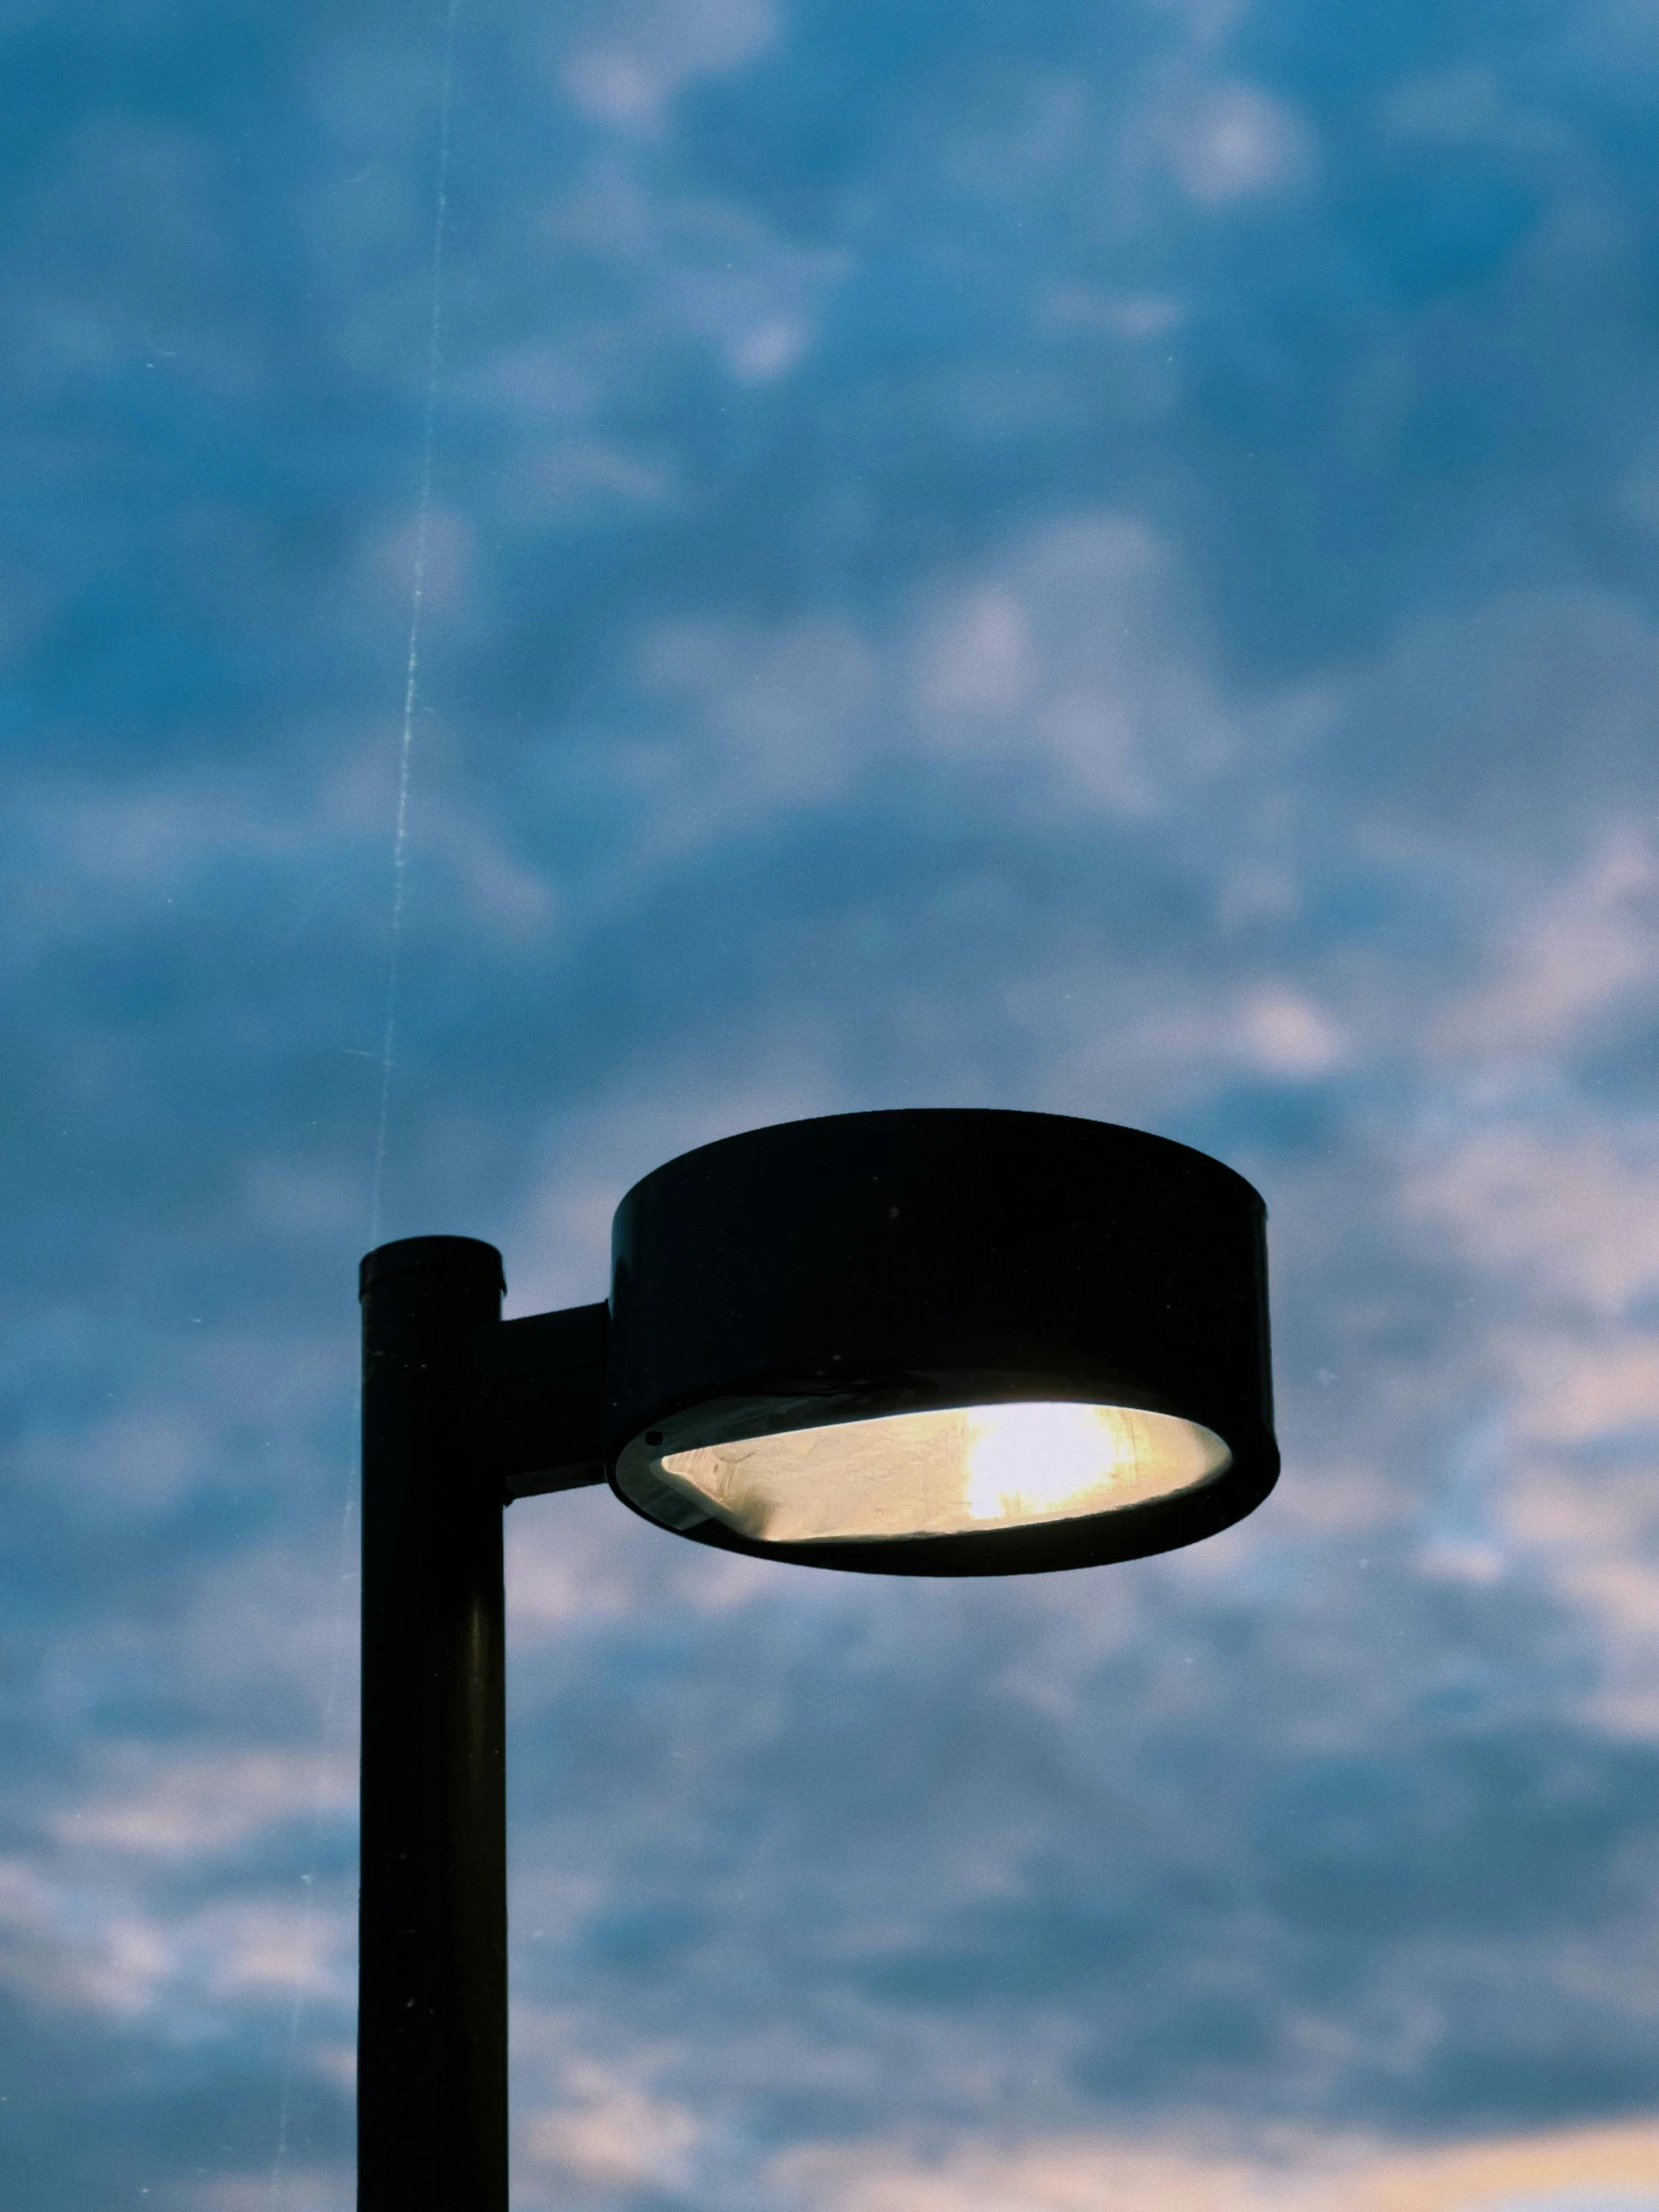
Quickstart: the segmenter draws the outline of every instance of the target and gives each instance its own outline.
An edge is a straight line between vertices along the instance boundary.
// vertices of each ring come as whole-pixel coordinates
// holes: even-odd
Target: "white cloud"
[[[214,1425],[183,1407],[128,1407],[74,1431],[36,1429],[17,1455],[25,1478],[48,1492],[68,1487],[98,1497],[113,1514],[138,1516],[162,1511],[176,1504],[199,1481],[213,1461]]]
[[[1588,859],[1565,874],[1530,907],[1507,915],[1504,940],[1493,962],[1497,973],[1439,1014],[1432,1032],[1436,1044],[1449,1054],[1490,1060],[1553,1052],[1576,1041],[1594,1019],[1633,993],[1659,991],[1659,860],[1650,831],[1626,821],[1609,830]]]
[[[1169,161],[1179,183],[1190,199],[1203,208],[1219,210],[1248,199],[1280,192],[1307,179],[1314,162],[1314,140],[1308,124],[1287,104],[1249,83],[1230,83],[1209,88],[1172,117],[1166,128]]]
[[[518,1501],[508,1513],[506,1533],[507,1628],[515,1651],[522,1654],[541,1642],[557,1639],[574,1626],[599,1620],[621,1620],[631,1616],[641,1597],[639,1572],[631,1572],[614,1539],[626,1533],[617,1517],[621,1510],[607,1487],[595,1485],[597,1496],[591,1503],[570,1492]]]
[[[264,910],[289,912],[323,894],[329,902],[389,914],[397,780],[397,715],[391,701],[382,724],[328,735],[318,774],[294,788],[269,789],[258,773],[119,784],[108,778],[16,793],[14,819],[35,847],[32,866],[18,880],[18,908],[6,952],[16,967],[35,966],[59,947],[141,927],[183,937],[199,902],[211,899],[229,871],[240,868],[267,885]],[[512,941],[555,920],[557,909],[549,876],[515,851],[511,826],[457,805],[434,769],[451,734],[424,716],[417,734],[408,828],[410,855],[435,870],[468,921]],[[126,1042],[122,1024],[105,1024],[117,1044]]]
[[[105,1850],[144,1857],[193,1859],[244,1845],[267,1828],[324,1816],[337,1817],[355,1812],[357,1782],[354,1760],[336,1749],[322,1756],[311,1752],[200,1747],[182,1755],[139,1742],[101,1747],[99,1788],[88,1804],[60,1810],[50,1824],[62,1843],[78,1850]]]
[[[192,1916],[179,1933],[196,1977],[208,1998],[219,2000],[248,1996],[269,2000],[301,1996],[338,2005],[349,2004],[355,1993],[355,1913],[315,1911],[304,1902],[271,1899],[232,1907],[210,1909]]]
[[[255,1541],[195,1571],[175,1613],[146,1655],[152,1664],[169,1666],[200,1695],[209,1689],[235,1698],[253,1686],[282,1697],[323,1731],[338,1731],[342,1745],[355,1745],[357,1570],[354,1488],[349,1459],[333,1472],[332,1497],[306,1523],[303,1541]]]
[[[970,2145],[930,2160],[888,2145],[791,2151],[775,2163],[774,2176],[786,2199],[806,2212],[1659,2212],[1659,2122],[1482,2140],[1449,2148],[1399,2151],[1304,2139],[1271,2156],[1230,2155],[1186,2146],[1142,2145],[1109,2136],[1063,2136],[1012,2145]]]
[[[553,2170],[583,2186],[619,2189],[653,2184],[665,2188],[683,2184],[703,2130],[695,2115],[683,2105],[651,2094],[632,2080],[597,2065],[571,2062],[564,2068],[559,2101],[530,2114],[522,2126],[523,2154],[532,2165]]]
[[[296,1891],[260,1898],[172,1905],[147,1897],[140,1888],[81,1878],[72,1852],[55,1880],[18,1861],[0,1863],[0,1980],[24,1996],[59,2010],[90,2010],[117,2020],[161,2019],[177,2032],[192,2037],[226,2031],[239,2004],[291,2002],[296,1992],[338,2008],[351,1999],[356,1918],[336,1884],[326,1899]]]
[[[1212,679],[1206,643],[1184,608],[1183,581],[1163,544],[1140,523],[1110,513],[1072,516],[1004,546],[976,572],[937,580],[890,643],[844,617],[802,616],[770,628],[706,619],[657,621],[636,640],[633,663],[648,735],[605,734],[590,741],[594,773],[627,797],[634,837],[619,861],[615,895],[638,895],[642,866],[671,864],[771,819],[835,805],[884,762],[921,759],[1008,772],[1020,818],[1166,819],[1225,774],[1255,737],[1299,747],[1332,719],[1333,699],[1321,690],[1274,695],[1235,712]],[[1297,894],[1280,870],[1256,871],[1274,912]],[[1192,837],[1208,839],[1214,827],[1195,812]],[[1251,911],[1263,905],[1247,885],[1241,894]]]
[[[183,1316],[147,1338],[130,1340],[131,1365],[119,1371],[95,1365],[86,1348],[79,1348],[73,1365],[110,1410],[38,1419],[19,1438],[14,1464],[18,1472],[90,1520],[115,1524],[167,1512],[197,1488],[272,1483],[317,1472],[313,1425],[331,1409],[352,1362],[350,1340],[239,1337],[219,1330],[213,1313]]]
[[[1023,603],[1007,590],[993,584],[970,588],[950,609],[922,651],[919,678],[920,703],[923,713],[949,719],[1006,713],[1026,704],[1035,680],[1030,624]]]
[[[1057,785],[1060,801],[1133,817],[1153,812],[1175,791],[1220,765],[1232,749],[1235,733],[1207,678],[1202,648],[1174,613],[1171,568],[1165,549],[1142,525],[1108,513],[1059,521],[1005,552],[993,573],[939,592],[914,641],[912,691],[919,739],[928,749],[950,756],[1024,762]]]
[[[519,248],[549,270],[573,256],[573,267],[601,257],[612,269],[616,305],[567,324],[558,340],[528,339],[489,353],[461,378],[463,389],[524,420],[525,432],[545,438],[550,419],[567,435],[608,436],[600,417],[689,343],[710,353],[739,384],[762,385],[785,377],[805,357],[815,339],[823,300],[853,265],[843,249],[802,244],[746,206],[725,199],[665,191],[641,154],[610,152],[590,163],[570,189],[544,207]]]
[[[1473,64],[1408,78],[1387,90],[1378,105],[1382,128],[1408,142],[1433,146],[1469,146],[1511,153],[1557,155],[1570,151],[1570,135],[1557,118],[1540,108],[1531,112],[1512,97],[1500,71],[1488,66]]]
[[[425,509],[377,518],[355,540],[352,569],[340,582],[360,609],[359,619],[371,619],[382,610],[397,614],[408,611],[418,572],[423,613],[459,629],[479,612],[475,528],[468,516],[434,502]]]
[[[596,513],[624,511],[641,516],[669,511],[680,495],[680,481],[671,463],[653,453],[597,434],[557,435],[537,439],[527,425],[503,470],[494,498],[495,509],[504,524],[521,529],[545,529],[578,522]]]
[[[1406,1174],[1400,1198],[1407,1216],[1440,1224],[1466,1258],[1517,1290],[1530,1306],[1567,1305],[1598,1316],[1613,1316],[1659,1286],[1659,1122],[1615,1123],[1587,1114],[1531,1124],[1512,1116],[1421,1150]]]
[[[754,324],[736,339],[731,355],[734,371],[742,381],[764,384],[787,374],[807,351],[811,336],[810,328],[801,320],[781,318],[773,321]]]
[[[1596,1638],[1597,1680],[1585,1703],[1601,1726],[1650,1736],[1659,1731],[1659,1552],[1653,1544],[1653,1460],[1659,1432],[1659,1335],[1645,1317],[1645,1302],[1659,1285],[1659,1130],[1649,1123],[1547,1113],[1530,1124],[1513,1108],[1506,1117],[1408,1157],[1398,1192],[1402,1216],[1445,1238],[1483,1285],[1474,1298],[1490,1315],[1476,1339],[1478,1371],[1499,1407],[1481,1499],[1482,1530],[1469,1540],[1491,1569],[1524,1559],[1529,1574],[1557,1592]]]
[[[355,1917],[342,1898],[325,1912],[303,1898],[275,1898],[209,1905],[171,1915],[155,1910],[112,1917],[101,1926],[96,1950],[81,1974],[85,1993],[100,2008],[121,2016],[161,2015],[190,2032],[225,2030],[239,2005],[250,2000],[261,2006],[290,2004],[297,1994],[338,2007],[348,2004],[354,1992]]]
[[[1284,985],[1252,991],[1239,1011],[1238,1030],[1247,1054],[1268,1074],[1295,1079],[1329,1074],[1345,1057],[1343,1037],[1335,1022],[1308,996]]]
[[[699,79],[740,69],[767,52],[778,36],[778,17],[772,0],[638,0],[634,6],[610,11],[604,38],[580,48],[563,63],[563,87],[578,107],[597,121],[627,130],[654,130],[662,123],[666,108],[683,88]]]
[[[1088,149],[1094,101],[1087,78],[1019,62],[1010,53],[1000,69],[997,102],[963,101],[950,117],[938,155],[939,167],[957,187],[977,196],[1006,201],[1022,199],[1044,181],[1066,173]]]
[[[850,626],[840,622],[806,620],[769,633],[744,633],[722,624],[665,625],[646,640],[642,654],[642,675],[655,690],[693,698],[720,748],[718,768],[727,803],[744,815],[776,805],[811,805],[835,799],[864,751],[858,720],[873,688],[871,654]],[[705,795],[704,807],[720,804],[719,787]],[[703,781],[710,763],[697,764]]]
[[[221,2176],[181,2190],[176,2199],[184,2212],[338,2212],[350,2201],[354,2184],[354,2172],[346,2165],[319,2165],[313,2160],[281,2159],[254,2174]]]

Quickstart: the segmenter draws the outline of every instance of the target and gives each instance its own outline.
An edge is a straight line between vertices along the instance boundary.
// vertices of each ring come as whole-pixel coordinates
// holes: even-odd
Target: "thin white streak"
[[[441,362],[443,315],[443,271],[451,129],[452,69],[455,27],[461,0],[449,0],[446,16],[434,220],[430,273],[430,309],[416,539],[412,579],[393,844],[390,944],[370,1212],[370,1249],[379,1241],[397,1015],[406,884],[406,832],[430,528],[435,415]]]
[[[460,0],[447,0],[442,55],[439,128],[430,270],[430,306],[421,444],[417,527],[412,577],[392,855],[391,923],[370,1208],[369,1248],[378,1243],[386,1159],[405,901],[408,805],[430,526],[435,420],[442,354],[444,252],[450,158],[454,46]],[[313,1853],[310,1868],[300,1878],[303,1891],[299,1955],[309,1954],[328,1760],[336,1718],[350,1604],[355,1494],[348,1488],[341,1512],[336,1564],[336,1596],[321,1723],[318,1766],[312,1806]],[[287,2025],[270,2197],[273,2212],[279,2208],[305,1993],[297,1983]]]

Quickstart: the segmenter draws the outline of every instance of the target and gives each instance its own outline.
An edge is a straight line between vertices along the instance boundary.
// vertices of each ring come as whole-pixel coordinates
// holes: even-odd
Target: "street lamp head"
[[[1135,1131],[1059,1115],[952,1109],[840,1115],[760,1130],[703,1147],[647,1175],[617,1209],[606,1360],[606,1459],[617,1494],[650,1521],[720,1548],[814,1565],[924,1575],[1010,1574],[1100,1563],[1176,1548],[1227,1527],[1262,1502],[1279,1472],[1271,1411],[1263,1202],[1243,1178],[1193,1149]]]

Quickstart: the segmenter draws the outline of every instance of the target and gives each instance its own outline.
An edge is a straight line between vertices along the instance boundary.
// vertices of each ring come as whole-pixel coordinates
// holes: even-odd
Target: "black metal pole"
[[[358,2106],[358,2212],[507,2212],[506,1962],[502,1487],[480,1469],[468,1435],[469,1341],[475,1327],[499,1320],[503,1268],[495,1248],[467,1238],[423,1237],[380,1246],[362,1261],[362,1697]]]

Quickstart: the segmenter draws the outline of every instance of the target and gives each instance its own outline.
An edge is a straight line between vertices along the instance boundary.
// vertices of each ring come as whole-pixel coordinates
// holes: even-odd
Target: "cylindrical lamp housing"
[[[1126,1128],[1049,1114],[949,1108],[848,1114],[767,1128],[708,1145],[655,1170],[629,1192],[616,1213],[607,1381],[607,1457],[619,1495],[649,1518],[721,1547],[824,1566],[933,1575],[1036,1571],[1140,1556],[1195,1541],[1243,1517],[1272,1489],[1280,1465],[1272,1421],[1263,1200],[1240,1175],[1190,1147]],[[1074,1406],[1102,1408],[1129,1452],[1176,1433],[1191,1463],[1167,1496],[1129,1485],[1110,1509],[1019,1513],[995,1508],[963,1528],[918,1516],[915,1529],[837,1540],[765,1540],[755,1518],[700,1509],[697,1488],[674,1473],[750,1437],[791,1438],[803,1450],[827,1427],[887,1420],[865,1432],[906,1450],[931,1431],[889,1417],[955,1408],[1019,1408],[1038,1440]]]

